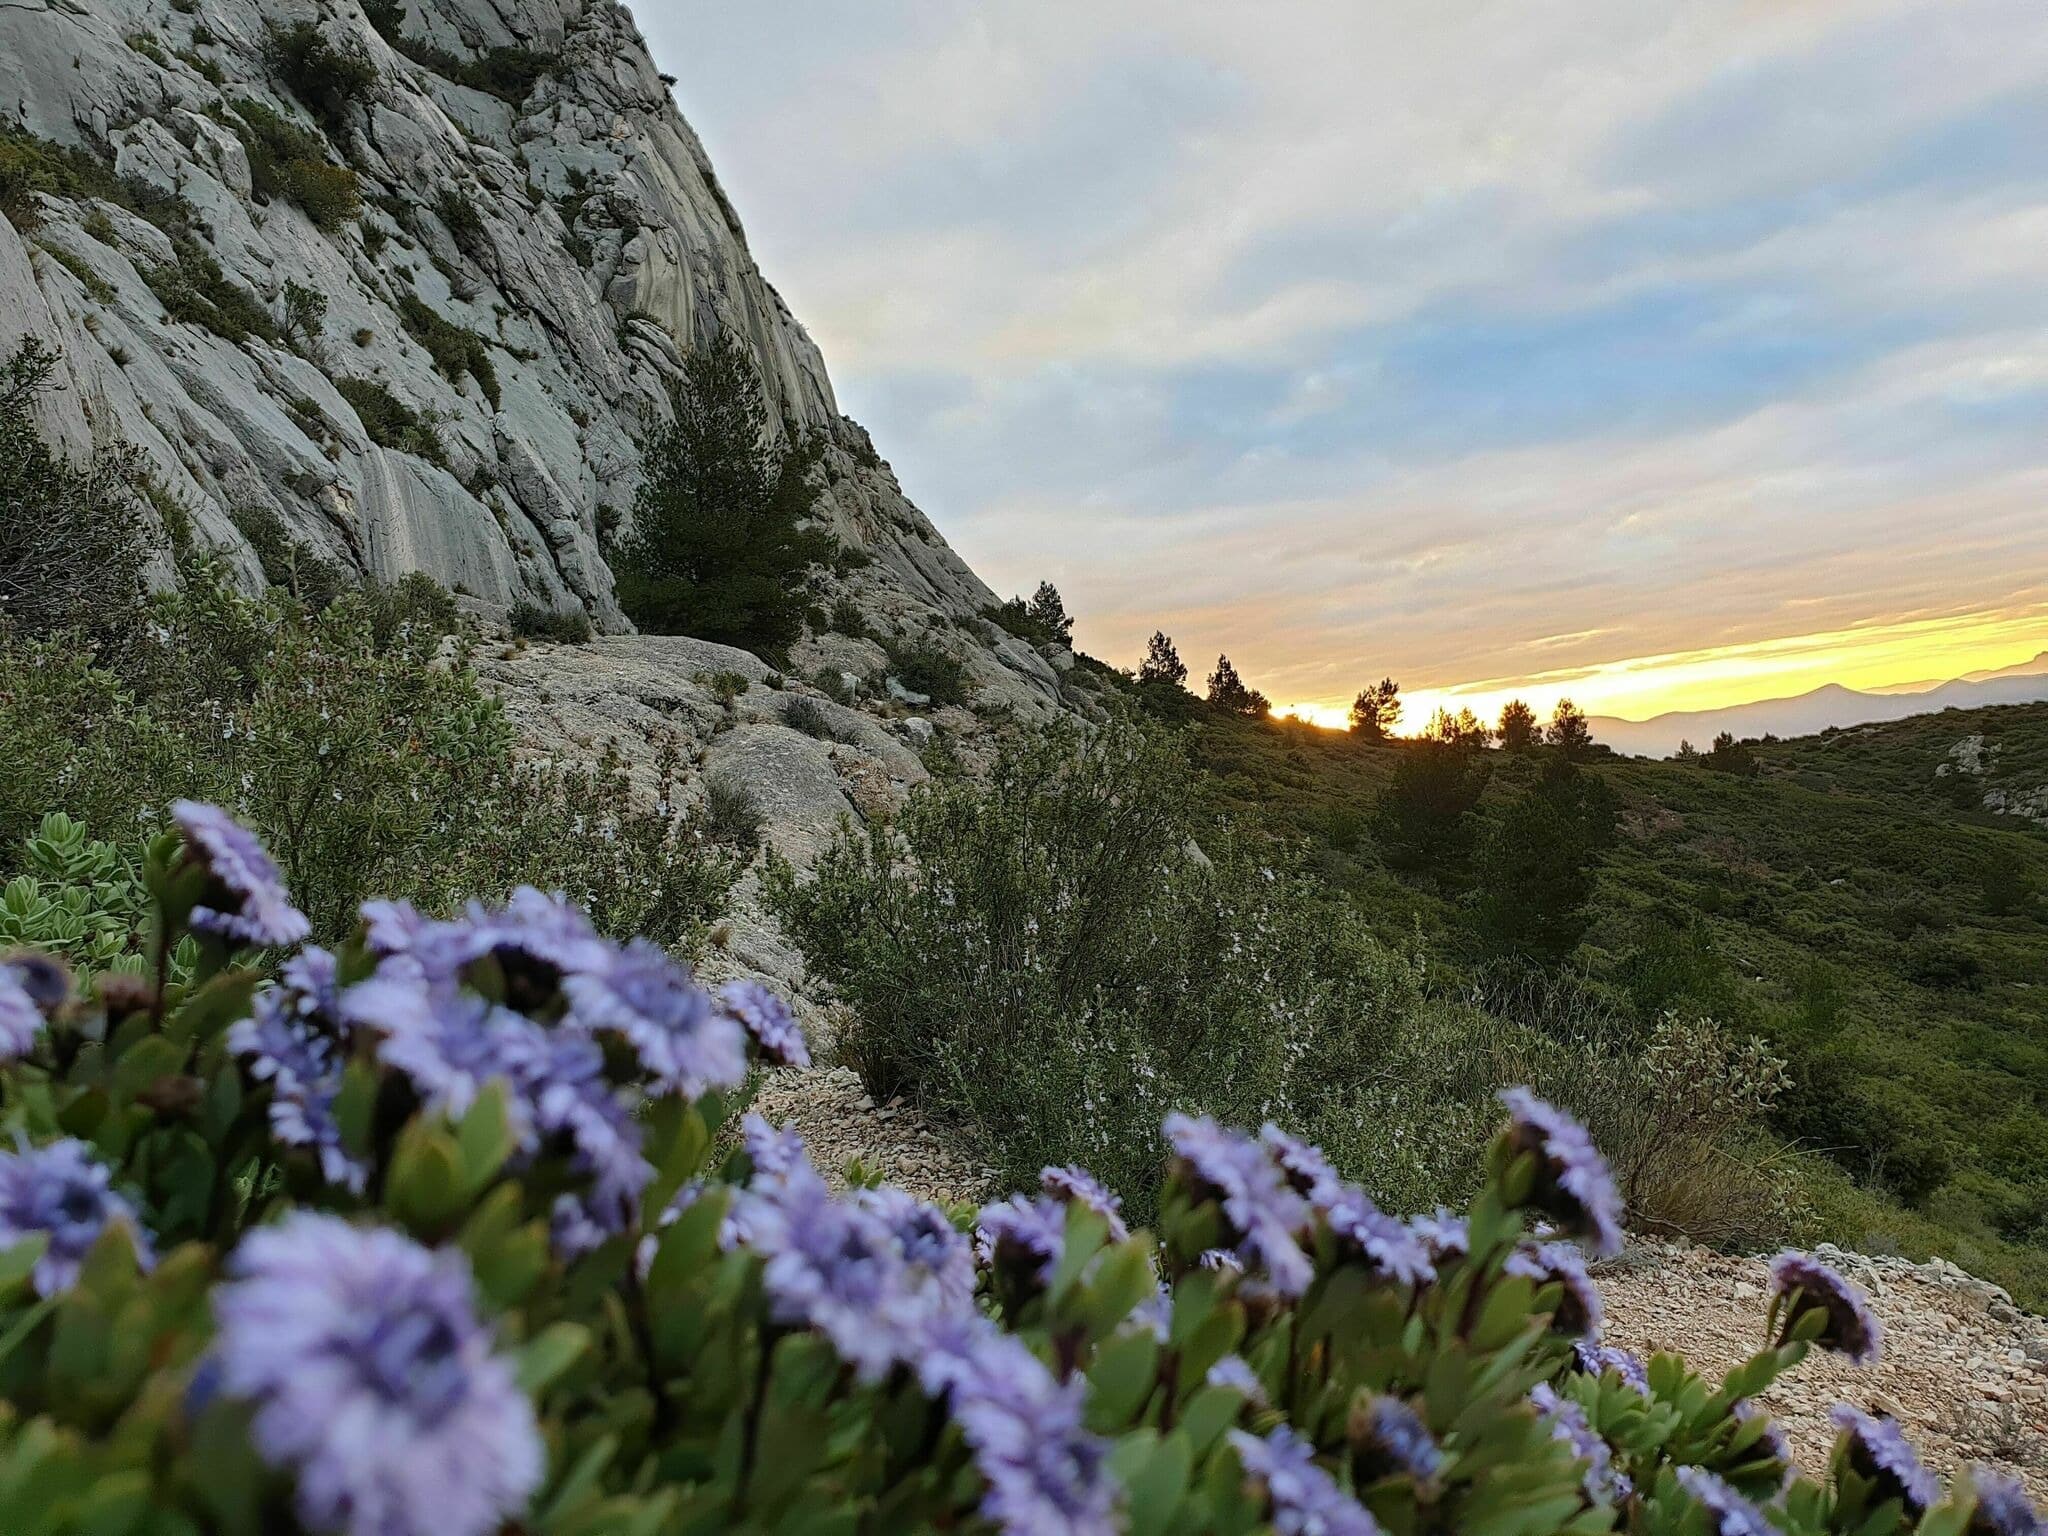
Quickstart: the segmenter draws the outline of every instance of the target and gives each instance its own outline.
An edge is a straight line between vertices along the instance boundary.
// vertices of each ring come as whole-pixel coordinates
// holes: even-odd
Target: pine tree
[[[1613,840],[1615,816],[1613,799],[1606,786],[1562,757],[1553,759],[1539,780],[1512,801],[1488,836],[1480,858],[1479,927],[1499,950],[1547,963],[1563,961],[1577,945],[1592,920],[1590,906],[1600,854]]]
[[[1504,750],[1516,753],[1526,753],[1540,742],[1540,730],[1534,710],[1523,700],[1513,699],[1502,708],[1498,730],[1498,740]]]
[[[1586,717],[1568,698],[1558,700],[1547,735],[1548,744],[1557,749],[1568,759],[1576,760],[1589,754],[1593,746],[1593,740]]]
[[[1211,705],[1233,714],[1255,718],[1263,718],[1270,713],[1271,703],[1263,693],[1246,686],[1227,655],[1219,655],[1216,669],[1209,675],[1207,699]]]
[[[612,551],[620,605],[643,631],[684,634],[755,649],[783,645],[800,635],[808,602],[803,576],[833,551],[829,534],[805,527],[821,492],[814,475],[823,453],[817,442],[774,442],[759,379],[744,348],[730,334],[687,358],[674,398],[674,419],[660,428],[645,449],[645,479],[634,503],[632,526]]]
[[[1172,640],[1162,631],[1155,631],[1148,643],[1146,655],[1138,669],[1137,680],[1142,685],[1163,684],[1176,689],[1184,687],[1189,671],[1179,656]]]
[[[1423,733],[1426,739],[1455,747],[1485,747],[1491,738],[1491,734],[1470,708],[1462,708],[1455,717],[1445,708],[1439,707]]]
[[[1399,686],[1389,677],[1361,691],[1353,702],[1350,713],[1350,728],[1353,733],[1368,739],[1384,739],[1391,734],[1400,717]]]
[[[1026,610],[1028,617],[1048,635],[1052,643],[1071,647],[1073,620],[1066,612],[1060,593],[1051,582],[1042,581],[1038,586]]]

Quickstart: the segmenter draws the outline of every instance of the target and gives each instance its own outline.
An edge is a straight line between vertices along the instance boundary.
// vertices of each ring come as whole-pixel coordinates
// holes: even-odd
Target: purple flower
[[[1627,1386],[1647,1398],[1652,1394],[1645,1366],[1637,1357],[1625,1349],[1599,1344],[1587,1338],[1578,1338],[1573,1345],[1577,1368],[1588,1375],[1596,1377],[1612,1372]]]
[[[1553,1282],[1561,1285],[1563,1291],[1552,1315],[1552,1330],[1567,1336],[1597,1338],[1602,1329],[1604,1310],[1599,1292],[1587,1273],[1583,1256],[1574,1245],[1564,1242],[1524,1243],[1508,1254],[1503,1264],[1504,1273],[1531,1278],[1539,1287]]]
[[[1975,1536],[2042,1536],[2048,1528],[2034,1509],[2019,1479],[1979,1464],[1971,1469],[1971,1482],[1976,1501],[1968,1530]]]
[[[1106,1536],[1115,1529],[1117,1485],[1106,1466],[1108,1444],[1083,1428],[1084,1380],[1058,1382],[1024,1343],[970,1310],[940,1314],[926,1327],[913,1363],[925,1393],[944,1403],[965,1438],[986,1487],[979,1512],[1007,1536]]]
[[[1781,1318],[1777,1338],[1781,1345],[1790,1337],[1795,1325],[1811,1313],[1822,1313],[1826,1320],[1816,1342],[1864,1366],[1877,1362],[1882,1350],[1882,1324],[1869,1309],[1864,1293],[1833,1269],[1810,1256],[1789,1249],[1782,1252],[1770,1263],[1773,1313]]]
[[[718,1007],[724,1016],[740,1024],[765,1059],[774,1064],[806,1069],[813,1064],[801,1029],[787,1004],[769,988],[753,980],[739,979],[727,982],[718,992]]]
[[[1064,1204],[1081,1204],[1106,1220],[1108,1242],[1119,1243],[1126,1241],[1131,1233],[1121,1214],[1122,1201],[1079,1165],[1070,1164],[1063,1167],[1048,1166],[1042,1169],[1040,1179],[1043,1192]]]
[[[773,1202],[778,1220],[758,1222],[749,1232],[748,1245],[766,1257],[762,1279],[772,1319],[783,1326],[810,1328],[823,1335],[862,1381],[873,1384],[916,1351],[916,1324],[926,1306],[906,1285],[905,1265],[896,1239],[885,1221],[854,1204],[832,1199],[821,1182],[796,1182],[774,1195],[752,1197]]]
[[[1226,1226],[1246,1267],[1263,1269],[1282,1296],[1298,1296],[1305,1292],[1313,1270],[1295,1235],[1309,1225],[1311,1209],[1284,1180],[1278,1167],[1258,1141],[1221,1129],[1211,1118],[1172,1114],[1164,1121],[1165,1134],[1195,1188],[1219,1201]]]
[[[978,1261],[995,1275],[1002,1294],[1018,1305],[1042,1292],[1050,1283],[1064,1254],[1066,1206],[1050,1199],[1013,1195],[1006,1201],[985,1206],[978,1215],[975,1251]]]
[[[754,1182],[758,1183],[765,1179],[784,1182],[804,1174],[815,1178],[802,1137],[792,1127],[775,1128],[758,1114],[749,1113],[742,1119],[742,1144],[752,1165]]]
[[[614,1236],[632,1223],[640,1193],[654,1172],[641,1153],[641,1130],[604,1077],[603,1051],[588,1038],[560,1030],[543,1030],[521,1021],[523,1028],[508,1031],[501,1037],[514,1085],[532,1133],[525,1145],[530,1152],[552,1145],[569,1152],[573,1166],[592,1180],[586,1197],[592,1219]]]
[[[584,1029],[617,1034],[629,1043],[657,1090],[693,1100],[714,1089],[732,1088],[744,1081],[747,1067],[745,1032],[733,1017],[714,1008],[711,998],[655,944],[637,937],[600,969],[567,976],[562,985],[574,1021]]]
[[[1848,1464],[1861,1477],[1875,1485],[1880,1499],[1899,1498],[1910,1517],[1916,1518],[1941,1499],[1940,1483],[1925,1469],[1894,1418],[1887,1416],[1872,1416],[1842,1402],[1831,1409],[1830,1420],[1845,1438]]]
[[[355,1536],[483,1536],[523,1510],[542,1477],[546,1457],[531,1405],[474,1312],[470,1266],[454,1250],[429,1251],[394,1231],[356,1228],[333,1216],[299,1213],[247,1236],[229,1260],[230,1281],[216,1293],[218,1390],[253,1405],[252,1438],[265,1461],[296,1473],[298,1515],[308,1527]]]
[[[1423,1247],[1433,1264],[1440,1265],[1451,1259],[1465,1257],[1469,1252],[1470,1242],[1468,1225],[1465,1218],[1454,1215],[1441,1206],[1434,1214],[1412,1217],[1408,1224],[1411,1232]]]
[[[1678,1484],[1711,1515],[1710,1530],[1717,1536],[1780,1536],[1760,1509],[1714,1472],[1697,1466],[1680,1466],[1674,1471]]]
[[[1264,1407],[1267,1401],[1264,1385],[1250,1366],[1239,1354],[1227,1354],[1217,1361],[1206,1374],[1204,1384],[1237,1392],[1255,1406]]]
[[[29,988],[29,979],[18,964],[0,962],[0,1064],[19,1060],[31,1052],[46,1023],[45,1012],[37,1003]]]
[[[1406,1224],[1380,1211],[1362,1191],[1348,1185],[1328,1192],[1325,1220],[1346,1256],[1360,1262],[1375,1275],[1399,1285],[1421,1286],[1435,1279],[1435,1269],[1425,1248]]]
[[[109,1169],[93,1161],[85,1143],[67,1139],[13,1153],[0,1153],[0,1251],[37,1235],[45,1235],[48,1245],[32,1271],[33,1287],[44,1298],[69,1290],[77,1281],[84,1259],[110,1224],[127,1227],[141,1269],[154,1266],[153,1247],[132,1205],[112,1189]]]
[[[558,893],[545,893],[527,885],[516,888],[503,908],[494,912],[472,901],[465,922],[448,925],[449,959],[459,958],[464,967],[484,959],[494,960],[503,979],[505,1004],[523,1013],[534,1014],[551,1009],[565,977],[602,972],[614,962],[617,949],[598,935],[583,912]]]
[[[1320,1149],[1267,1122],[1261,1129],[1260,1140],[1292,1189],[1318,1210],[1325,1210],[1346,1186]]]
[[[854,1203],[881,1221],[896,1242],[910,1286],[927,1290],[935,1301],[946,1306],[963,1308],[971,1305],[975,1283],[974,1253],[968,1241],[953,1225],[943,1211],[895,1187],[858,1191]]]
[[[1139,1302],[1128,1315],[1123,1326],[1148,1332],[1160,1343],[1165,1343],[1169,1336],[1173,1310],[1173,1297],[1162,1282],[1152,1294]]]
[[[1527,1088],[1503,1089],[1500,1098],[1511,1114],[1507,1143],[1515,1154],[1532,1154],[1536,1160],[1536,1174],[1529,1203],[1569,1232],[1590,1240],[1598,1256],[1613,1256],[1622,1247],[1621,1201],[1608,1166],[1583,1127],[1574,1119],[1534,1096]]]
[[[251,1078],[270,1087],[268,1119],[273,1137],[280,1145],[304,1149],[313,1153],[325,1181],[361,1193],[369,1170],[346,1150],[333,1106],[342,1086],[344,1062],[337,1042],[347,1029],[340,1019],[334,955],[310,946],[286,963],[275,986],[256,996],[252,1016],[233,1025],[225,1038],[229,1053],[244,1061]]]
[[[189,919],[193,929],[235,944],[256,947],[281,947],[299,944],[310,932],[310,921],[292,905],[279,872],[256,836],[216,807],[187,800],[174,801],[170,810],[185,839],[188,859],[202,865],[208,878]]]
[[[1748,1424],[1762,1419],[1764,1426],[1762,1433],[1754,1443],[1782,1465],[1787,1479],[1792,1475],[1792,1450],[1783,1430],[1765,1409],[1751,1399],[1739,1399],[1732,1406],[1731,1413],[1739,1423]]]
[[[1380,1394],[1354,1411],[1349,1432],[1355,1472],[1361,1482],[1392,1476],[1405,1476],[1420,1484],[1432,1480],[1441,1469],[1444,1459],[1440,1446],[1420,1417],[1402,1399]]]
[[[1593,1428],[1579,1404],[1559,1396],[1548,1383],[1540,1383],[1529,1393],[1529,1401],[1551,1428],[1552,1438],[1569,1446],[1574,1456],[1588,1465],[1581,1482],[1588,1499],[1598,1503],[1617,1503],[1633,1492],[1629,1478],[1613,1468],[1611,1448]]]
[[[1249,1479],[1262,1488],[1270,1508],[1272,1527],[1278,1536],[1377,1536],[1379,1528],[1374,1520],[1314,1459],[1314,1447],[1283,1423],[1264,1438],[1234,1429],[1229,1436]]]

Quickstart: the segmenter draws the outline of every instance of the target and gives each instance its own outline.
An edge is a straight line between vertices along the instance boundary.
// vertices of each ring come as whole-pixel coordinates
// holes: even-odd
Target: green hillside
[[[2048,828],[1981,809],[1987,787],[2014,798],[2048,781],[2048,704],[1938,715],[1755,747],[1755,773],[1741,776],[1692,763],[1591,756],[1580,769],[1590,792],[1613,808],[1613,839],[1588,855],[1591,879],[1580,942],[1543,963],[1505,957],[1486,915],[1502,901],[1500,866],[1485,863],[1505,819],[1543,775],[1549,754],[1464,753],[1485,788],[1424,864],[1402,856],[1384,808],[1400,771],[1429,749],[1199,711],[1188,736],[1220,802],[1296,840],[1389,938],[1421,934],[1436,985],[1552,1028],[1643,1028],[1666,1009],[1703,1013],[1769,1039],[1793,1078],[1774,1113],[1774,1129],[1806,1151],[1803,1184],[1824,1235],[1873,1251],[1940,1252],[2042,1304],[2048,1283]],[[1981,774],[1958,767],[1957,743],[1982,736]]]

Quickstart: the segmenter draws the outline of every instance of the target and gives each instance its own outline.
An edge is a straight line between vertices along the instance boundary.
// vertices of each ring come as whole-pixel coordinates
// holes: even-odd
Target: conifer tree
[[[1502,710],[1498,730],[1498,740],[1503,750],[1522,754],[1532,749],[1540,740],[1540,730],[1534,710],[1522,699],[1509,700]]]
[[[1138,670],[1137,679],[1140,684],[1164,684],[1176,689],[1184,687],[1189,671],[1179,656],[1172,639],[1162,631],[1155,631],[1148,643],[1146,654]]]
[[[1211,705],[1233,714],[1262,719],[1271,712],[1270,702],[1262,692],[1249,688],[1244,682],[1227,655],[1219,655],[1216,667],[1209,677],[1207,699]]]
[[[1353,702],[1350,713],[1350,728],[1353,733],[1367,739],[1383,739],[1391,735],[1401,713],[1398,684],[1388,677],[1361,691]]]
[[[1548,744],[1557,749],[1568,759],[1576,760],[1589,754],[1593,746],[1593,740],[1586,717],[1567,697],[1557,702],[1547,736]]]

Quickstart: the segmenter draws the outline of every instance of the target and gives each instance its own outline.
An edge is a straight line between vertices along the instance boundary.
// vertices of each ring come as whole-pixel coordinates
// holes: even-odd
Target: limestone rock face
[[[326,556],[372,578],[427,571],[488,617],[522,599],[588,612],[602,631],[626,632],[597,530],[631,508],[644,435],[663,417],[684,351],[727,333],[745,342],[782,428],[826,436],[824,519],[843,544],[866,556],[821,583],[821,605],[849,597],[872,632],[904,638],[937,633],[961,656],[978,700],[1032,719],[1059,709],[1059,674],[1047,660],[977,617],[993,596],[908,499],[860,426],[840,416],[822,356],[750,257],[740,223],[623,7],[597,0],[384,0],[375,25],[356,0],[11,0],[0,8],[0,123],[87,153],[112,171],[182,200],[172,220],[143,218],[118,199],[43,194],[23,230],[0,218],[0,356],[34,333],[63,353],[62,387],[43,402],[48,428],[73,446],[120,437],[138,444],[199,535],[257,576],[235,514],[263,508]],[[246,144],[251,102],[318,136],[327,162],[355,172],[362,213],[319,224],[286,195],[262,195]],[[323,123],[267,62],[272,34],[304,23],[371,66],[375,82]],[[208,263],[283,334],[230,336],[167,308],[166,297]],[[288,282],[326,300],[317,337],[283,327]],[[798,652],[808,671],[861,649],[825,635]],[[528,90],[480,67],[507,60],[543,71]],[[415,424],[406,432],[362,399],[374,386]]]

